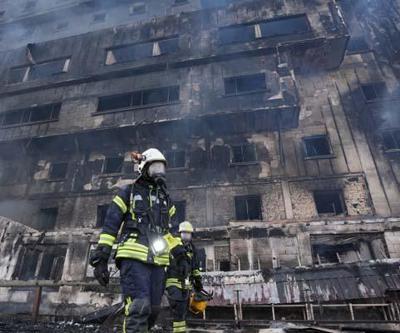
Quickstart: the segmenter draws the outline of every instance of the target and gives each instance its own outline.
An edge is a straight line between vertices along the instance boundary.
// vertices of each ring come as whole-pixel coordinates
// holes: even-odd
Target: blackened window
[[[295,34],[299,34],[304,33],[310,31],[309,23],[306,15],[298,15],[300,16],[287,17],[275,20],[260,23],[261,37],[270,37],[282,35]]]
[[[65,179],[67,174],[68,164],[67,162],[62,162],[58,163],[52,163],[50,167],[49,174],[49,179],[52,180]]]
[[[235,197],[235,201],[236,219],[239,220],[262,220],[261,205],[261,197],[258,195],[250,195],[248,196],[239,196]]]
[[[219,270],[222,271],[230,271],[231,269],[230,261],[226,260],[223,260],[219,262]]]
[[[228,78],[224,79],[225,87],[225,95],[232,95],[257,91],[262,91],[266,90],[265,74],[253,74],[251,75],[247,75],[235,77]]]
[[[385,150],[396,150],[400,149],[400,130],[394,130],[390,131],[383,133],[383,139]]]
[[[151,42],[131,45],[116,47],[107,50],[105,65],[112,65],[118,63],[122,63],[135,61],[149,57],[162,55],[175,53],[179,48],[179,37],[174,37]]]
[[[50,208],[46,208],[40,209],[39,216],[39,229],[42,230],[53,230],[56,224],[56,222],[58,214],[58,208],[56,207],[52,207]]]
[[[9,71],[8,79],[8,83],[14,83],[23,82],[26,77],[27,72],[29,68],[30,67],[24,66],[23,67],[19,67],[11,68]]]
[[[325,135],[317,135],[319,136],[315,136],[303,138],[304,145],[305,151],[305,156],[308,157],[331,156],[331,151],[329,141],[327,136]]]
[[[178,223],[185,221],[186,217],[186,201],[175,201],[174,203],[176,210],[175,221]]]
[[[67,72],[69,68],[69,62],[70,62],[69,58],[63,58],[65,59],[54,60],[30,66],[28,78],[29,80],[42,79],[50,77],[59,74]]]
[[[362,91],[366,100],[369,101],[373,101],[373,100],[385,98],[388,94],[387,88],[385,83],[383,82],[378,82],[376,83],[366,84],[361,86]]]
[[[351,54],[364,52],[369,51],[369,47],[364,37],[360,37],[352,36],[349,41],[347,47],[347,53]]]
[[[185,151],[171,151],[165,153],[167,161],[168,161],[168,168],[181,168],[185,167]]]
[[[132,106],[132,102],[133,94],[129,93],[130,94],[122,94],[110,96],[100,97],[98,105],[98,111],[103,111],[115,109],[119,109],[128,108]]]
[[[247,42],[255,39],[254,25],[244,25],[242,26],[237,26],[221,28],[219,31],[219,39],[221,44],[226,44],[242,42]]]
[[[219,39],[221,44],[227,44],[241,42],[248,42],[256,39],[257,38],[266,38],[270,37],[305,33],[311,31],[311,29],[306,15],[298,15],[296,16],[291,16],[273,20],[250,24],[225,27],[219,29]]]
[[[122,157],[108,157],[104,160],[103,173],[106,174],[117,173],[121,173],[123,165],[124,158]]]
[[[171,87],[166,87],[133,92],[131,93],[116,95],[101,97],[99,99],[98,108],[97,112],[102,112],[106,111],[132,108],[149,105],[165,104],[174,102],[179,101],[179,86],[173,86]]]
[[[26,124],[38,122],[47,121],[58,120],[61,107],[61,103],[52,104],[39,106],[30,108],[10,111],[0,114],[0,127],[12,126],[13,125]]]
[[[181,5],[189,3],[189,0],[175,0],[174,3],[176,5]]]
[[[314,263],[318,264],[335,263],[339,263],[340,261],[339,246],[322,244],[314,244],[313,243],[312,248]],[[353,248],[347,244],[341,248],[345,248],[347,250],[353,250]]]
[[[58,246],[52,246],[45,249],[43,253],[42,259],[38,274],[38,280],[50,280],[57,281],[61,280],[66,253],[66,248]]]
[[[100,228],[103,227],[105,220],[108,208],[109,208],[109,204],[103,204],[105,205],[101,205],[97,206],[97,212],[96,227]]]
[[[145,3],[144,3],[140,2],[142,3],[137,3],[131,6],[129,10],[130,14],[131,15],[135,15],[144,14],[146,12],[146,8]]]
[[[232,146],[232,150],[233,154],[232,159],[232,163],[240,163],[253,162],[257,160],[256,156],[256,152],[255,145],[253,144],[243,144],[245,145],[240,145]]]
[[[316,205],[317,211],[319,215],[339,215],[345,213],[345,209],[342,192],[340,191],[314,191],[314,200]]]
[[[161,40],[157,42],[159,46],[161,54],[168,54],[176,52],[179,48],[179,38],[171,38],[169,39]]]
[[[105,21],[106,17],[106,13],[99,13],[94,15],[93,16],[93,23],[100,23]]]
[[[17,273],[15,277],[18,277],[18,279],[23,280],[31,280],[35,278],[36,276],[36,270],[40,254],[40,253],[41,252],[36,249],[25,248],[25,251],[23,251],[23,256],[19,262],[20,262],[19,268]]]

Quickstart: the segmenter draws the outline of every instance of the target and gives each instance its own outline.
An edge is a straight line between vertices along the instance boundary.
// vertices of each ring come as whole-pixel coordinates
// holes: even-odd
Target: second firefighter
[[[179,224],[179,237],[182,243],[182,244],[174,247],[170,253],[170,265],[167,270],[167,274],[166,287],[168,295],[168,298],[173,319],[173,332],[186,332],[186,316],[189,305],[189,300],[192,287],[196,292],[200,292],[203,288],[201,278],[199,267],[199,262],[195,247],[192,242],[193,227],[190,222],[185,221]]]

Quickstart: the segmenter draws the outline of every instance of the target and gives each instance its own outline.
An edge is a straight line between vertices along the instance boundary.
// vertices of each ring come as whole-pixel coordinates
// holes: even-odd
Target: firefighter
[[[173,332],[186,332],[186,315],[189,304],[189,299],[191,291],[191,286],[196,292],[200,292],[203,289],[196,250],[192,242],[193,227],[190,222],[185,221],[179,224],[179,234],[178,238],[182,241],[182,245],[178,245],[173,248],[170,253],[170,265],[167,270],[167,277],[166,286],[173,319]]]
[[[140,154],[136,153],[131,154],[138,165],[139,176],[132,184],[122,187],[114,198],[106,214],[105,221],[97,247],[90,259],[90,263],[94,268],[94,274],[100,285],[107,286],[109,279],[108,262],[113,245],[116,241],[118,233],[118,244],[115,257],[116,264],[120,271],[120,282],[125,304],[125,318],[123,326],[123,333],[146,333],[154,323],[160,308],[161,300],[165,286],[165,269],[169,262],[169,250],[179,243],[169,232],[170,221],[176,210],[169,197],[165,182],[167,160],[159,150],[152,148]]]

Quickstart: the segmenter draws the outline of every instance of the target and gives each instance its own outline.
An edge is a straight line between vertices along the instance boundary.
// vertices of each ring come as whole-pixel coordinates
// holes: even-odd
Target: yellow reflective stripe
[[[178,287],[176,288],[182,289],[182,283],[176,278],[167,278],[166,283],[166,288],[170,287],[174,286],[172,287]]]
[[[126,213],[127,209],[127,207],[124,201],[120,196],[116,195],[113,200],[113,201],[121,210],[124,214]]]
[[[98,244],[111,246],[112,247],[116,239],[117,238],[113,236],[105,233],[101,233],[103,234],[100,234],[100,238]]]
[[[116,256],[116,258],[126,258],[135,259],[139,260],[143,262],[147,262],[147,255],[131,251],[120,251]]]
[[[180,237],[174,237],[171,233],[167,233],[167,234],[163,236],[167,243],[170,250],[179,245],[183,245]]]
[[[186,323],[185,321],[181,321],[177,322],[174,321],[173,324],[173,332],[178,332],[176,333],[182,332],[186,332]]]
[[[131,297],[127,297],[126,299],[125,310],[125,315],[128,316],[129,314],[130,307],[132,303],[132,301]]]
[[[132,301],[131,297],[129,297],[126,299],[125,310],[125,316],[123,324],[123,333],[126,333],[126,318],[129,314],[130,307],[132,303]]]
[[[174,216],[176,212],[176,208],[174,204],[169,210],[169,215],[170,217]]]
[[[168,266],[170,262],[169,259],[170,258],[163,258],[155,257],[154,259],[154,263],[162,266]]]
[[[174,321],[173,323],[173,327],[179,327],[186,326],[186,322],[184,321]]]

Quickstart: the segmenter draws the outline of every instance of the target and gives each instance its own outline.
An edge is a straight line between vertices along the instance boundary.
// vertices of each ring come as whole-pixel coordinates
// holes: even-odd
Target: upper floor
[[[301,53],[297,52],[297,65],[304,64],[327,68],[337,67],[342,60],[347,41],[346,28],[337,6],[322,0],[317,6],[310,6],[307,1],[303,1],[285,5],[261,1],[254,1],[247,3],[239,3],[228,7],[163,16],[148,22],[144,21],[117,26],[74,36],[43,41],[28,40],[23,47],[2,52],[0,64],[2,91],[5,94],[30,88],[65,82],[73,85],[78,80],[98,80],[108,76],[131,75],[141,68],[146,71],[160,70],[165,67],[186,67],[191,64],[212,62],[225,57],[244,57],[248,53],[266,54],[272,51],[279,53],[297,46],[301,46]]]

